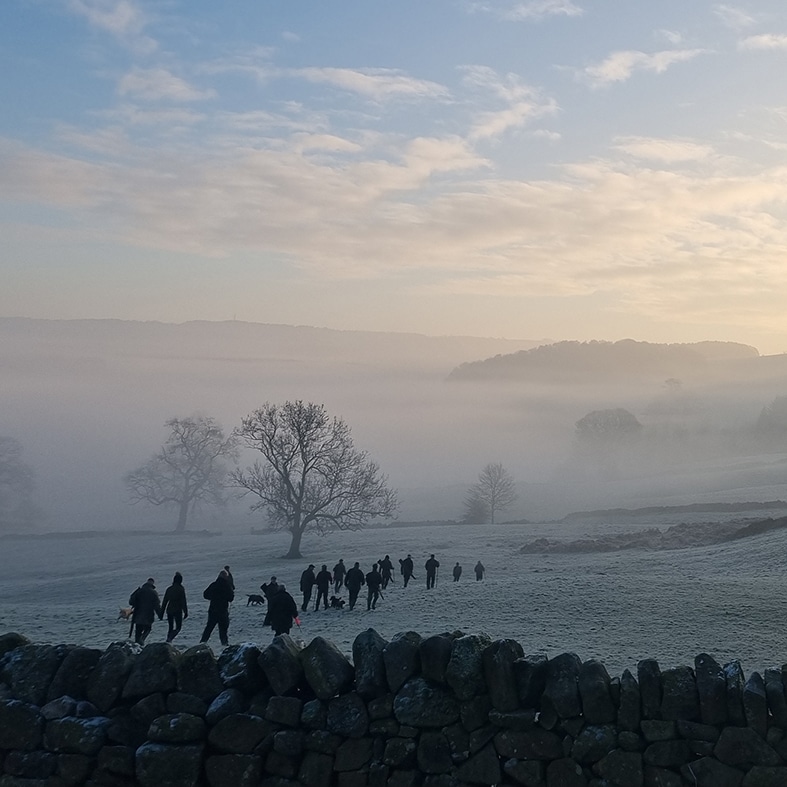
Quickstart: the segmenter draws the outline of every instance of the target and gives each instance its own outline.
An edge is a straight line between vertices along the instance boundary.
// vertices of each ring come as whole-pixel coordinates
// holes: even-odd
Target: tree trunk
[[[283,557],[286,559],[298,559],[302,558],[300,551],[300,546],[302,535],[302,530],[299,528],[295,528],[291,530],[291,542],[289,550]]]
[[[178,524],[177,522],[176,531],[179,533],[185,531],[187,522],[188,511],[189,507],[189,502],[185,500],[180,502]]]

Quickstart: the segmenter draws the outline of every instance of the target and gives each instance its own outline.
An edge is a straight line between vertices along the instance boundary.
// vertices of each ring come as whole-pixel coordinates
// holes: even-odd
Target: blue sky
[[[787,6],[777,1],[740,4],[585,0],[335,2],[128,0],[5,0],[0,6],[0,150],[1,316],[109,318],[173,321],[231,319],[358,329],[555,339],[728,340],[748,342],[769,353],[787,351],[787,223],[787,91]]]

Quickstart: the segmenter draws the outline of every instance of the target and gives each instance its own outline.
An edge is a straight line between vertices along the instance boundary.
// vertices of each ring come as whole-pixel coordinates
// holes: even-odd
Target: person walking
[[[226,570],[222,569],[216,579],[203,591],[203,598],[209,601],[208,618],[200,640],[201,643],[207,643],[214,628],[218,626],[220,641],[223,646],[228,646],[229,606],[234,599],[234,594]]]
[[[453,568],[453,582],[459,582],[462,572],[462,567],[458,561]]]
[[[275,595],[279,588],[276,575],[270,577],[269,583],[263,583],[260,587],[267,602],[268,602],[263,622],[263,626],[270,626],[270,600]]]
[[[339,594],[341,591],[347,571],[343,559],[339,559],[338,563],[333,567],[334,594]]]
[[[315,611],[319,609],[320,601],[323,598],[324,609],[328,609],[328,594],[330,586],[332,582],[332,577],[331,572],[327,570],[327,565],[323,564],[320,571],[316,576],[317,595],[315,607]]]
[[[166,613],[168,622],[168,631],[166,641],[171,643],[180,632],[182,628],[183,621],[188,618],[188,612],[186,594],[183,585],[183,578],[180,572],[175,572],[172,583],[165,592],[159,615],[160,621]]]
[[[312,595],[313,588],[315,583],[314,564],[309,564],[306,570],[303,571],[300,578],[300,589],[303,595],[301,610],[306,611]]]
[[[360,568],[359,562],[355,562],[352,568],[349,569],[345,578],[345,584],[349,592],[349,609],[352,610],[356,604],[360,589],[365,583],[364,573]]]
[[[278,587],[277,592],[271,598],[269,603],[270,611],[270,625],[273,629],[275,637],[276,636],[290,632],[293,622],[297,620],[298,610],[296,602],[287,590],[285,585],[283,584]]]
[[[431,554],[430,558],[425,562],[426,576],[426,586],[428,590],[434,588],[436,581],[437,570],[440,564],[435,558],[435,554]]]
[[[399,559],[400,567],[400,572],[403,577],[403,586],[406,587],[413,576],[414,564],[411,554],[408,554],[405,559]]]
[[[367,587],[367,612],[371,609],[376,609],[376,604],[380,596],[380,590],[382,582],[382,577],[378,570],[378,566],[376,562],[372,567],[372,570],[366,574],[365,579]]]
[[[153,578],[149,578],[143,584],[133,591],[129,599],[129,605],[133,607],[132,624],[135,634],[134,638],[136,643],[144,645],[147,637],[150,633],[156,615],[160,615],[161,609],[160,600],[155,587],[155,582]]]
[[[476,581],[482,581],[484,577],[485,572],[485,568],[481,561],[479,560],[474,568],[476,579]]]
[[[382,579],[382,590],[386,589],[389,583],[393,581],[393,564],[389,555],[386,554],[384,558],[379,563],[379,568]]]

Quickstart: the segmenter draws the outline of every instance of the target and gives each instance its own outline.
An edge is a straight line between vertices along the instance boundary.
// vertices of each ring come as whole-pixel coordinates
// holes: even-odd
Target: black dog
[[[330,604],[331,608],[343,609],[345,605],[345,600],[334,595],[330,599]]]
[[[264,597],[258,594],[248,594],[247,606],[252,605],[264,605],[265,601]]]

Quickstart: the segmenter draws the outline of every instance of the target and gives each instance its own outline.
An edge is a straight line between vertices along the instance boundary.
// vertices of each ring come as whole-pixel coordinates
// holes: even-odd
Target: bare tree
[[[329,416],[324,406],[298,400],[280,405],[267,403],[244,419],[235,433],[247,447],[260,452],[264,458],[246,469],[233,471],[232,476],[236,485],[259,498],[250,509],[267,511],[270,529],[288,531],[292,539],[286,558],[299,558],[302,536],[309,531],[323,534],[335,530],[359,530],[372,518],[393,516],[397,507],[396,493],[388,488],[387,479],[366,453],[355,449],[349,428],[342,419]]]
[[[487,514],[490,522],[494,524],[496,514],[507,508],[517,499],[516,484],[511,476],[501,463],[490,463],[485,466],[479,475],[477,482],[469,488],[465,503],[466,516],[472,514],[477,516],[483,513]]]
[[[238,439],[233,435],[227,437],[219,423],[211,417],[195,416],[184,418],[172,418],[165,423],[171,432],[161,450],[140,467],[130,472],[125,479],[132,503],[143,502],[157,506],[174,506],[179,511],[176,532],[185,531],[189,514],[197,504],[223,505],[226,501],[225,482],[229,468],[227,463],[236,461],[238,456]]]
[[[474,487],[471,487],[468,491],[463,504],[463,511],[462,522],[468,524],[479,524],[488,522],[490,519],[490,512],[488,504],[480,498]]]
[[[33,502],[33,496],[35,489],[34,469],[22,461],[22,446],[16,439],[0,435],[0,530],[13,530],[26,528],[33,524],[40,514]]]

